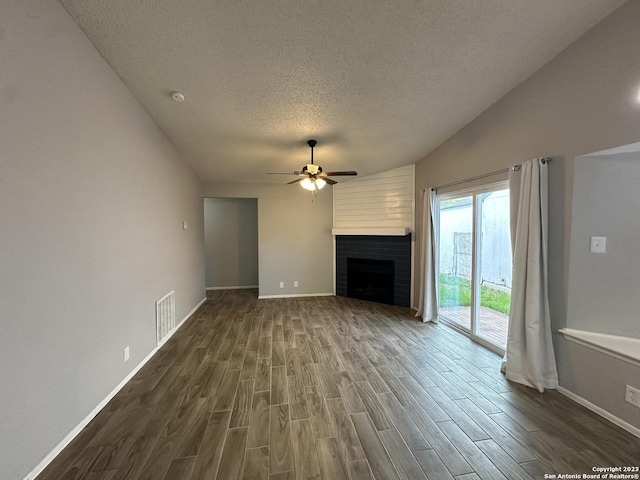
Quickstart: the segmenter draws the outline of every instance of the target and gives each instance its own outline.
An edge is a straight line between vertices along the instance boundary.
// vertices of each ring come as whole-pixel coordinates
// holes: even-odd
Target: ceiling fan
[[[316,191],[322,189],[326,184],[333,185],[339,182],[327,177],[334,176],[357,176],[357,171],[351,171],[323,172],[322,167],[318,165],[314,164],[314,157],[313,150],[317,143],[316,140],[308,140],[307,143],[311,149],[311,163],[307,164],[299,171],[294,171],[293,174],[301,177],[288,183],[289,184],[299,183],[304,188],[310,191]],[[272,174],[280,174],[291,175],[291,173],[269,173]]]

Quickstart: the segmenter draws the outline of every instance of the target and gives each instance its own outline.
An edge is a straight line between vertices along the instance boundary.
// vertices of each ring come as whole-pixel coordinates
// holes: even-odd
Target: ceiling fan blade
[[[358,172],[354,171],[339,171],[337,172],[326,172],[322,174],[325,176],[356,176]]]
[[[333,185],[338,183],[338,182],[329,178],[325,177],[323,177],[323,181],[324,179],[329,185]]]
[[[287,183],[288,184],[294,184],[300,182],[306,178],[308,177],[305,176],[304,178],[300,178]]]

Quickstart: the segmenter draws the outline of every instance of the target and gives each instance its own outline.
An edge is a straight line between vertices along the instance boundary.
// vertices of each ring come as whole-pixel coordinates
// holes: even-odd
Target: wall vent
[[[157,343],[159,346],[165,338],[175,327],[175,299],[174,290],[160,299],[156,301],[156,321]]]

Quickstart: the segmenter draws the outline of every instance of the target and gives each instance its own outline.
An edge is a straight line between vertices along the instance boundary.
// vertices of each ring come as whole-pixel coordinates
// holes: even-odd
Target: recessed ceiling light
[[[177,102],[182,102],[185,100],[185,96],[181,92],[175,91],[171,93],[171,95],[172,99]]]

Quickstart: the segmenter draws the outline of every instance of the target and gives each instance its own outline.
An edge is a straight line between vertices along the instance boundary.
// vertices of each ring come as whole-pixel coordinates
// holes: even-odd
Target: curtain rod
[[[514,165],[514,166],[495,171],[456,181],[435,187],[431,187],[431,190],[436,190],[448,187],[471,182],[480,179],[488,177],[509,172],[512,168],[514,171],[518,171],[521,167],[521,165]],[[552,158],[545,157],[540,159],[543,164],[552,162]],[[420,193],[424,193],[427,189],[423,189]]]

